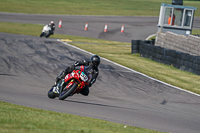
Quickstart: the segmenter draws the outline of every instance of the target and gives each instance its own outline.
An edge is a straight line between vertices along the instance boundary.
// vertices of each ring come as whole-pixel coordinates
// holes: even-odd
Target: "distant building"
[[[196,7],[182,6],[183,4],[182,0],[172,0],[172,4],[166,4],[162,3],[161,5],[159,18],[158,25],[158,32],[166,33],[168,31],[178,34],[184,35],[188,35],[191,34],[193,25],[194,13],[197,9]]]

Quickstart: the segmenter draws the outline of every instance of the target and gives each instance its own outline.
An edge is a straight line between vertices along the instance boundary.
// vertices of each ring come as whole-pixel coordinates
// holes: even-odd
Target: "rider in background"
[[[54,34],[55,28],[55,26],[54,21],[51,21],[50,23],[44,26],[41,34],[40,33],[40,37],[44,36],[44,37],[48,38],[49,36]],[[50,31],[49,29],[50,27]],[[47,32],[48,31],[50,32]]]
[[[66,75],[70,73],[74,70],[75,70],[79,69],[81,65],[86,66],[91,66],[92,68],[92,79],[90,81],[89,85],[84,87],[81,91],[80,93],[85,96],[88,96],[89,92],[89,87],[93,86],[91,85],[95,83],[97,76],[98,78],[99,72],[98,67],[100,63],[100,57],[97,55],[93,55],[90,59],[90,61],[82,60],[84,61],[74,61],[76,62],[72,65],[70,66],[72,67],[67,67],[64,71],[60,73],[58,77],[57,76],[55,84],[54,86],[58,85],[56,84],[58,83],[62,80],[60,79],[64,79]]]
[[[53,35],[55,30],[55,26],[54,21],[51,21],[48,25],[51,29],[51,34]]]

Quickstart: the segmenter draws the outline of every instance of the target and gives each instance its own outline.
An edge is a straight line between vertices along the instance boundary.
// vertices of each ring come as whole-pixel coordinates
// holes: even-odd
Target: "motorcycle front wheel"
[[[78,86],[76,83],[72,83],[74,84],[68,89],[65,89],[65,86],[63,90],[62,88],[59,93],[59,100],[63,100],[69,96],[69,95],[75,91]]]
[[[52,87],[48,92],[48,94],[47,94],[49,98],[53,99],[57,96],[56,95],[53,91],[53,88],[55,87]]]
[[[45,33],[43,31],[40,35],[40,37],[43,37]]]

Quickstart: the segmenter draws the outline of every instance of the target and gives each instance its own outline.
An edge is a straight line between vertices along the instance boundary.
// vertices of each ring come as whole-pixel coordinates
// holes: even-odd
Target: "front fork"
[[[68,85],[66,86],[65,80],[64,78],[59,86],[59,92],[64,89],[65,89],[65,85],[67,90],[70,86],[69,85],[71,82],[74,82],[74,79],[72,79],[67,83]]]
[[[64,88],[64,85],[65,81],[64,83],[65,80],[63,78],[61,83],[58,83],[59,92],[60,94],[61,90],[65,89]]]

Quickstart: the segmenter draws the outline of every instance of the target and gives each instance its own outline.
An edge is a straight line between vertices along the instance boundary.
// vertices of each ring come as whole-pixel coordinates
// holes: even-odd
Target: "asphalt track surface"
[[[89,96],[85,97],[80,94],[70,97],[63,101],[57,99],[50,99],[47,97],[47,93],[53,83],[56,76],[67,66],[71,65],[75,60],[90,59],[91,54],[82,51],[60,42],[55,39],[49,39],[30,36],[0,33],[0,82],[0,100],[16,104],[42,109],[90,117],[97,118],[113,122],[139,127],[147,128],[160,131],[176,133],[199,133],[200,129],[200,117],[199,113],[200,107],[200,97],[161,83],[130,70],[124,68],[106,60],[102,59],[100,66],[100,74],[95,84],[91,87]]]
[[[27,14],[5,13],[0,13],[0,22],[5,22],[26,23],[41,24],[41,29],[40,33],[42,31],[42,27],[47,24],[52,20],[55,22],[56,26],[55,34],[63,34],[68,35],[81,36],[95,38],[100,39],[117,41],[126,42],[131,42],[131,39],[143,39],[147,38],[147,37],[152,34],[156,34],[157,28],[158,17],[134,17],[112,16],[83,16],[61,15],[49,15],[31,14]],[[108,31],[104,34],[104,29],[106,23],[108,27]],[[121,32],[121,26],[124,25],[125,29],[123,35]],[[59,22],[61,19],[62,21],[62,28],[58,28]],[[88,31],[84,31],[85,25],[87,22],[88,24]]]
[[[7,22],[24,23],[41,24],[41,30],[38,34],[42,31],[42,27],[47,24],[52,20],[55,22],[56,26],[55,34],[61,34],[79,36],[89,37],[94,38],[108,40],[124,42],[131,42],[131,40],[144,40],[151,35],[156,33],[157,29],[158,17],[144,17],[122,16],[84,16],[62,15],[50,15],[32,14],[28,14],[8,13],[0,13],[0,22]],[[200,29],[200,17],[195,17],[194,20],[193,28],[196,29]],[[62,21],[62,28],[58,28],[59,22],[61,19]],[[87,22],[88,24],[88,31],[84,31],[85,25]],[[104,27],[106,23],[108,27],[106,34],[104,31]],[[121,26],[124,25],[124,33],[121,33]]]

